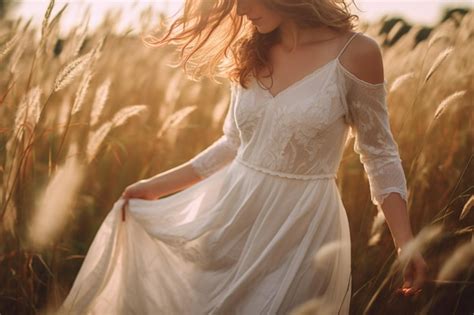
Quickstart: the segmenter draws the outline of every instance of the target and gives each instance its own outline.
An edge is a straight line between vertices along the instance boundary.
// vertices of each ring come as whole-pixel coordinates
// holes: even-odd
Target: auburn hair
[[[148,34],[141,38],[145,45],[152,47],[162,46],[166,44],[175,44],[180,52],[178,66],[183,66],[184,70],[188,75],[192,71],[191,78],[196,79],[203,76],[208,77],[214,80],[216,76],[224,76],[246,88],[249,79],[253,74],[256,78],[261,69],[268,68],[272,74],[272,68],[269,62],[269,48],[278,41],[278,29],[266,34],[259,33],[249,21],[245,22],[242,16],[237,15],[237,0],[186,0],[182,12],[160,36]],[[313,27],[325,25],[336,31],[349,31],[355,28],[352,20],[360,18],[356,15],[351,14],[345,0],[254,0],[261,1],[267,7],[292,20],[300,27]]]

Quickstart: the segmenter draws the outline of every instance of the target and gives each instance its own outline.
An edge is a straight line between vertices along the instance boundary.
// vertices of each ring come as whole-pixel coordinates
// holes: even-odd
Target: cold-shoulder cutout
[[[337,62],[336,60],[337,64],[338,64],[340,69],[342,69],[345,74],[354,81],[359,84],[366,87],[375,89],[377,88],[384,87],[388,83],[386,79],[382,82],[377,83],[373,83],[365,81],[359,78],[345,67],[338,59]]]
[[[341,69],[352,79],[358,83],[370,88],[376,88],[384,85],[388,82],[384,79],[383,61],[380,47],[375,40],[368,36],[356,36],[356,38],[348,43],[347,47],[336,60]]]

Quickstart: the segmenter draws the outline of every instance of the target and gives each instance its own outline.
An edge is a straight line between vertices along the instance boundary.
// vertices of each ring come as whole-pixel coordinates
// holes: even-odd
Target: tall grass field
[[[175,47],[150,48],[144,45],[139,36],[130,31],[114,32],[122,11],[110,11],[98,28],[89,29],[87,12],[82,18],[82,22],[64,34],[59,23],[68,5],[58,6],[52,0],[40,26],[34,28],[30,20],[20,19],[0,19],[0,314],[53,314],[68,292],[98,228],[126,186],[186,162],[208,146],[221,135],[223,120],[229,104],[229,83],[225,78],[192,80],[178,67],[171,67],[179,58]],[[358,28],[378,41],[383,53],[391,129],[398,144],[409,190],[408,209],[413,231],[417,236],[412,245],[420,250],[429,266],[427,283],[422,293],[413,297],[404,297],[393,293],[402,283],[401,263],[397,258],[391,235],[382,212],[371,203],[368,180],[358,156],[353,149],[353,137],[348,143],[336,178],[349,219],[352,243],[352,281],[351,314],[474,314],[474,59],[474,14],[473,10],[452,15],[427,32],[418,24],[405,31],[401,22],[382,32],[388,18],[376,23],[360,22]],[[142,34],[162,31],[167,18],[149,9],[143,11],[140,24],[129,26]],[[318,300],[312,300],[295,309],[295,314],[326,314]]]

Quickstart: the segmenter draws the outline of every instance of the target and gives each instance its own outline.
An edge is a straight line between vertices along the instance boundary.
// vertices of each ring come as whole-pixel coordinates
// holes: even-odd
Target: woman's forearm
[[[158,174],[148,179],[148,180],[157,193],[161,196],[167,195],[181,190],[198,182],[203,179],[197,174],[189,161],[166,171]]]
[[[397,250],[405,245],[409,241],[413,238],[413,235],[407,210],[407,206],[405,200],[397,193],[391,193],[385,198],[381,207],[384,213],[385,217],[393,238],[395,246]]]

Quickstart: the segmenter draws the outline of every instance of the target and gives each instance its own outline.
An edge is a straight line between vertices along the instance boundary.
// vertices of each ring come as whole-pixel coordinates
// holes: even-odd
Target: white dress
[[[386,81],[375,85],[359,79],[340,63],[339,56],[358,33],[354,33],[335,58],[274,96],[253,81],[250,88],[245,89],[238,85],[231,85],[231,100],[220,138],[190,161],[203,180],[173,195],[156,200],[130,199],[126,211],[126,220],[122,222],[123,199],[117,200],[96,234],[68,296],[60,309],[60,313],[75,314],[246,314],[287,314],[297,306],[311,298],[319,298],[333,309],[332,314],[348,314],[351,295],[351,255],[348,219],[336,183],[336,174],[350,129],[356,138],[354,147],[368,175],[372,200],[378,206],[390,192],[397,192],[406,200],[406,182],[397,146],[391,134],[386,105]]]

